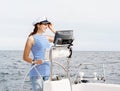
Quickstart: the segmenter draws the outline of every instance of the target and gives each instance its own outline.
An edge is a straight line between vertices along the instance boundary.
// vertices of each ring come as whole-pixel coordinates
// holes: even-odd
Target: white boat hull
[[[51,81],[45,81],[44,84],[44,91],[120,91],[120,85],[115,84],[111,84],[99,83],[83,83],[70,85],[70,81],[67,79],[61,79],[63,80]]]
[[[120,91],[120,85],[111,84],[99,83],[84,83],[80,84],[72,85],[72,91]]]

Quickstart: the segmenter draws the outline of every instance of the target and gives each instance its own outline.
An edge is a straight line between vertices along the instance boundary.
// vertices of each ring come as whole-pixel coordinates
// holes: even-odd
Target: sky
[[[73,50],[84,51],[120,51],[120,14],[119,10],[120,10],[119,0],[0,0],[0,50],[23,50],[25,45],[26,40],[30,32],[32,32],[34,27],[33,28],[32,24],[36,18],[46,16],[53,24],[56,30],[72,30],[74,31],[74,35]],[[48,29],[46,34],[48,34],[52,35]]]

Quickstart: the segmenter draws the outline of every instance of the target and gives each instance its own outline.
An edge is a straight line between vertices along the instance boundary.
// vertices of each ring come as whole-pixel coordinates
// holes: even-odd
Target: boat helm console
[[[67,49],[69,49],[70,56],[69,54],[68,58],[71,58],[72,54],[72,47],[70,47],[74,45],[72,44],[74,40],[73,35],[73,30],[62,30],[60,31],[56,31],[54,39],[54,43],[53,41],[54,45],[54,49],[60,47],[58,48],[62,47],[61,48],[65,47],[63,48],[67,47]]]
[[[64,30],[62,31],[56,31],[56,33],[54,39],[54,44],[56,47],[56,44],[61,45],[66,45],[64,44],[72,45],[73,39],[74,41],[73,36],[73,30]]]

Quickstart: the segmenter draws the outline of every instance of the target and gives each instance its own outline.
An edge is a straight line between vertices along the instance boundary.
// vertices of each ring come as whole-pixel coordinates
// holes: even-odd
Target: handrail
[[[102,70],[103,74],[102,75],[104,76],[98,77],[97,78],[97,74],[98,73],[94,72],[93,71],[94,77],[86,77],[84,76],[84,72],[81,71],[80,67],[84,65],[92,65],[97,67],[97,64],[95,63],[80,63],[78,66],[78,72],[77,73],[81,72],[80,73],[79,76],[80,74],[80,83],[84,78],[88,80],[86,80],[87,83],[89,79],[93,78],[95,80],[103,80],[105,83],[105,64],[100,63],[102,66]],[[77,78],[75,79],[78,79],[78,75]]]

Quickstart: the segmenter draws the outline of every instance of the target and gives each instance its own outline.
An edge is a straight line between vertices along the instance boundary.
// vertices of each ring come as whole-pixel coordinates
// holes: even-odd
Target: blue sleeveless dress
[[[34,60],[42,59],[40,60],[44,61],[46,59],[44,57],[46,56],[44,56],[46,48],[48,48],[46,49],[50,48],[50,44],[48,40],[44,35],[36,34],[37,35],[33,35],[34,41],[34,45],[33,45],[31,50],[34,58]],[[38,72],[39,72],[41,76],[49,76],[50,74],[50,62],[45,62],[41,64],[36,66],[36,68],[38,71],[37,73],[34,67],[30,72],[30,77],[37,76],[39,76]]]

